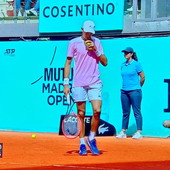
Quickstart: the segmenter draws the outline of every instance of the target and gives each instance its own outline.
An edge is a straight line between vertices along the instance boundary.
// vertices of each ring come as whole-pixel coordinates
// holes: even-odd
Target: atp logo
[[[6,49],[6,52],[5,50],[4,55],[13,56],[15,55],[15,49]]]
[[[100,125],[98,129],[99,134],[103,134],[108,131],[109,131],[108,128],[110,127],[106,126],[108,127],[104,127],[105,123],[101,125]]]

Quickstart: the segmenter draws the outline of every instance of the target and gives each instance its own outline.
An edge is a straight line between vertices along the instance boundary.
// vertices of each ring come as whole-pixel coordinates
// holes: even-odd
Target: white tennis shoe
[[[121,131],[116,137],[117,138],[127,138],[127,136],[125,132]]]
[[[132,137],[132,139],[139,139],[143,138],[143,137],[140,132],[136,132]]]

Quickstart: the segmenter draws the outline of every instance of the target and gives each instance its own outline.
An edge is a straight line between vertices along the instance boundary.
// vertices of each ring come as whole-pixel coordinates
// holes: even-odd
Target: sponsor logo
[[[109,129],[108,125],[107,127],[104,127],[105,123],[101,125],[100,125],[98,129],[99,134],[103,134],[108,131],[109,131],[108,127]]]
[[[72,123],[77,122],[77,117],[73,116],[69,116],[68,119],[64,119],[64,122],[71,122]]]
[[[75,5],[71,5],[65,6],[67,5],[60,6],[56,6],[56,5],[52,7],[48,6],[44,7],[43,12],[43,16],[47,18],[52,17],[56,18],[57,17],[72,17],[93,16],[97,15],[96,16],[108,14],[106,15],[112,15],[114,13],[115,9],[115,7],[113,3],[106,3],[108,4],[102,3],[103,4],[96,3],[98,4],[87,4]]]
[[[16,50],[14,49],[6,49],[4,53],[4,55],[12,56],[16,56],[15,55]]]
[[[42,75],[41,75],[35,80],[30,84],[33,85],[34,85],[39,82],[40,84],[40,81],[42,85],[41,88],[41,93],[45,95],[47,95],[47,100],[46,98],[47,104],[52,106],[55,105],[60,105],[58,104],[64,105],[68,105],[67,100],[63,92],[63,88],[64,72],[64,68],[57,68],[51,67],[53,63],[56,56],[57,48],[58,47],[55,47],[53,55],[49,64],[50,67],[44,68],[43,73]],[[71,82],[73,78],[73,68],[71,68],[70,77],[70,89],[72,88],[72,84]],[[71,95],[71,102],[73,102],[73,99]]]

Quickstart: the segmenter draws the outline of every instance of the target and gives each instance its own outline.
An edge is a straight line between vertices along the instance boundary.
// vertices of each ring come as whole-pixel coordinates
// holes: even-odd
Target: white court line
[[[41,167],[45,166],[58,167],[65,169],[63,168],[75,168],[73,169],[79,168],[89,170],[87,169],[93,170],[91,169],[100,170],[122,170],[117,168],[116,169],[112,168],[107,168],[93,167],[80,166],[82,165],[78,166],[68,165],[56,165],[42,164],[26,164],[18,163],[10,162],[12,163],[4,162],[2,163],[0,163],[0,165],[6,164],[10,165],[14,165],[29,166],[31,169],[31,166],[35,166],[39,167],[43,166]]]
[[[82,165],[78,166],[74,166],[64,165],[54,165],[52,166],[63,168],[61,167],[66,168],[79,168],[84,169],[88,169],[92,170],[90,169],[101,170],[122,170],[117,168],[116,169],[110,168],[104,168],[96,167],[92,167],[80,166]]]

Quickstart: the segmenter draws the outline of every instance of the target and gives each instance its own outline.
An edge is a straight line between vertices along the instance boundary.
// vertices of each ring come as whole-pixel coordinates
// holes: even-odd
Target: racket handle
[[[70,104],[70,95],[68,94],[66,98],[67,98],[67,102],[69,106]]]

